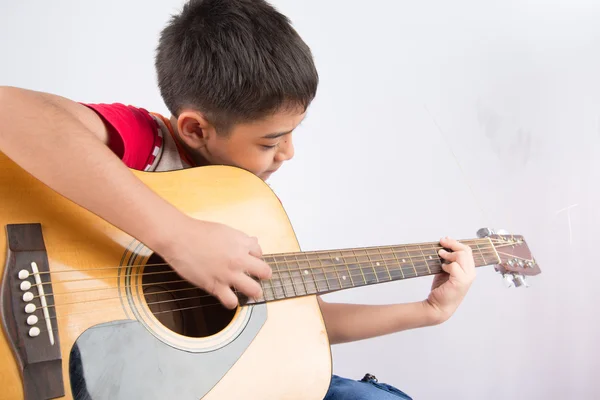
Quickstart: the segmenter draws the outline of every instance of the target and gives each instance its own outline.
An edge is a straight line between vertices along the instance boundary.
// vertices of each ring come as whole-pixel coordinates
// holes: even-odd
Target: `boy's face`
[[[248,123],[242,123],[235,125],[227,136],[217,134],[213,126],[197,113],[189,111],[180,114],[177,124],[180,135],[195,161],[199,165],[230,165],[245,169],[253,173],[263,180],[267,180],[284,162],[292,158],[294,154],[294,149],[292,141],[292,133],[305,117],[305,112],[281,112],[260,120]]]

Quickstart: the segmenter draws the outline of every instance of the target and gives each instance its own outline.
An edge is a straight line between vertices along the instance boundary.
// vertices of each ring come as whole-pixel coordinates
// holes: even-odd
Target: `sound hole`
[[[150,257],[144,270],[142,280],[144,296],[148,306],[156,318],[167,328],[179,334],[191,337],[206,337],[222,331],[231,321],[236,311],[227,309],[214,297],[187,281],[175,272],[162,258],[155,254]]]

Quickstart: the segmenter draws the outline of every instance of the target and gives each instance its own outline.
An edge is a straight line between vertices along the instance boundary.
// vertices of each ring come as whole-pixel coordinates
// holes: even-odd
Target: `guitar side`
[[[60,196],[21,169],[0,153],[0,197],[2,206],[0,210],[0,255],[8,255],[5,225],[11,224],[40,224],[47,253],[57,317],[55,321],[59,339],[65,399],[72,399],[69,370],[70,353],[80,337],[92,327],[116,321],[137,321],[135,305],[124,301],[119,279],[109,266],[121,266],[127,254],[143,253],[144,246],[126,234],[84,209]],[[331,358],[327,335],[316,297],[310,296],[273,302],[266,304],[266,319],[250,343],[227,371],[203,398],[208,399],[322,399],[328,388],[331,376]],[[292,228],[280,202],[264,182],[247,172],[235,168],[215,166],[160,173],[133,172],[156,192],[185,213],[199,219],[224,223],[257,237],[265,254],[300,251]],[[0,330],[0,383],[2,399],[24,399],[21,375],[5,330]],[[209,337],[191,341],[177,335],[170,336],[199,348],[225,340],[234,340],[232,330],[241,323],[247,308],[242,306],[226,329]],[[111,288],[117,296],[110,297],[100,291],[84,291],[99,287]],[[59,271],[68,271],[68,279],[60,279]],[[43,338],[43,318],[40,314],[42,333],[36,339]],[[4,273],[5,264],[1,262],[0,273]],[[157,323],[150,316],[146,323]],[[24,313],[15,320],[27,319]],[[33,338],[21,337],[25,342]],[[142,380],[139,385],[148,384]]]

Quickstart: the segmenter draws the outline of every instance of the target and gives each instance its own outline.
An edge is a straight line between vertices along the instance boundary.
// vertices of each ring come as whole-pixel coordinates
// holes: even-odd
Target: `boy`
[[[197,220],[182,214],[135,178],[129,168],[150,171],[162,171],[214,164],[233,165],[247,170],[265,180],[294,155],[292,137],[317,91],[318,77],[309,48],[290,25],[288,19],[263,0],[192,0],[162,31],[155,63],[161,94],[171,114],[170,118],[121,104],[80,104],[58,96],[7,87],[0,88],[0,150],[26,170],[55,190],[133,236],[164,257],[179,274],[215,296],[229,309],[238,305],[232,286],[250,297],[260,297],[262,287],[248,275],[266,279],[271,277],[270,267],[261,259],[262,252],[257,240],[225,225]],[[440,251],[440,256],[449,262],[444,268],[448,274],[435,276],[431,294],[422,302],[381,306],[320,303],[331,343],[343,343],[441,323],[452,315],[464,297],[475,276],[474,261],[469,247],[444,237],[440,243],[453,252]],[[408,396],[396,389],[367,378],[362,382],[334,376],[326,399],[388,399]]]

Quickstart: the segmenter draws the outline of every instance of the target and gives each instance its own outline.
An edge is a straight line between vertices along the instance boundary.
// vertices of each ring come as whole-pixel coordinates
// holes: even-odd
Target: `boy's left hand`
[[[475,277],[475,264],[470,247],[455,240],[447,237],[440,240],[440,244],[445,248],[452,250],[452,253],[442,249],[439,252],[439,256],[450,263],[442,263],[442,268],[448,274],[440,273],[435,276],[432,285],[432,290],[426,302],[432,309],[436,323],[440,323],[445,321],[450,318],[464,298]]]

